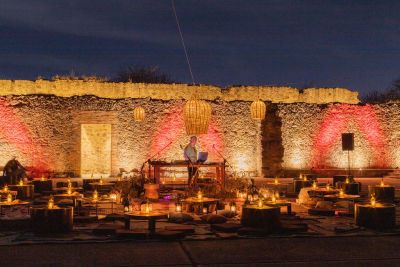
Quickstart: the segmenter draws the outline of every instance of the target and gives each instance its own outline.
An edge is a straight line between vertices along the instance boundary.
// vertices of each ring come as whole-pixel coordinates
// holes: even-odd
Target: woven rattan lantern
[[[264,102],[260,100],[256,100],[251,104],[250,109],[251,113],[251,117],[253,120],[260,121],[264,119],[266,114],[266,106]]]
[[[211,108],[210,104],[205,101],[201,100],[195,98],[188,101],[185,105],[183,114],[184,118],[185,126],[187,135],[207,134],[210,120],[211,116]]]
[[[134,119],[135,122],[139,122],[143,121],[145,116],[145,112],[144,108],[143,108],[139,106],[140,107],[135,107],[133,111],[133,115]]]

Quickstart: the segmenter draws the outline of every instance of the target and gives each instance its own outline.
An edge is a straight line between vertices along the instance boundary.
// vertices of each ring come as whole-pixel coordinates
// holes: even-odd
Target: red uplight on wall
[[[342,133],[347,131],[350,124],[354,124],[371,149],[372,159],[371,166],[384,167],[389,165],[387,158],[386,151],[385,136],[373,106],[368,105],[362,106],[342,104],[343,105],[334,105],[329,108],[325,115],[322,123],[317,130],[313,144],[312,159],[312,163],[314,167],[324,166],[326,161],[329,157],[332,150],[333,145],[339,141]]]

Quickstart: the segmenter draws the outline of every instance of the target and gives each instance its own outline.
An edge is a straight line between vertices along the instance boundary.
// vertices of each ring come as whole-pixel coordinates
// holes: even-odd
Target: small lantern
[[[376,200],[374,195],[372,195],[370,199],[370,205],[373,207],[377,206],[376,205]]]
[[[230,210],[232,213],[236,213],[236,203],[235,202],[231,202],[230,205]]]
[[[148,201],[147,201],[144,206],[144,208],[143,208],[145,213],[149,213],[152,212],[152,204]]]
[[[42,175],[40,179],[41,181],[45,181],[45,177]]]
[[[144,108],[143,108],[139,106],[137,107],[135,107],[133,111],[133,115],[135,123],[136,122],[142,122],[144,120],[145,116],[145,112]]]
[[[326,186],[326,190],[329,191],[330,191],[331,187],[330,189],[330,185],[329,182]]]
[[[317,189],[317,184],[315,180],[312,185],[312,187],[314,190]]]
[[[274,182],[275,185],[278,185],[279,183],[278,177],[275,177]]]
[[[343,197],[344,196],[344,192],[343,189],[340,189],[339,194],[340,197]]]
[[[271,198],[272,203],[274,203],[275,205],[276,201],[276,197],[274,193]]]
[[[175,206],[175,211],[178,212],[182,212],[182,203],[178,202],[177,202]]]
[[[192,135],[207,134],[208,130],[209,123],[211,118],[211,108],[210,104],[205,101],[195,98],[188,101],[187,102],[184,107],[183,114],[185,126],[186,131],[187,135]]]
[[[208,214],[208,208],[207,207],[203,207],[202,212],[204,214]]]
[[[3,190],[5,191],[3,192],[8,192],[8,187],[9,186],[5,185]]]
[[[380,182],[380,186],[383,187],[385,186],[383,178],[382,178]]]
[[[252,119],[257,121],[261,121],[265,118],[266,112],[266,106],[264,102],[260,100],[255,100],[257,101],[252,102],[251,107],[250,105],[251,117]]]
[[[48,202],[48,206],[47,204],[48,209],[53,209],[55,207],[54,202],[54,200],[52,196],[51,196]]]
[[[348,184],[350,183],[350,181],[349,177],[346,177],[345,183]]]
[[[197,198],[200,200],[204,199],[203,198],[203,195],[200,189],[197,194]]]
[[[258,207],[261,208],[263,207],[263,202],[261,198],[258,200]]]
[[[93,200],[96,201],[98,200],[98,193],[96,189],[93,193]]]
[[[12,201],[12,195],[13,194],[9,193],[7,195],[7,203],[11,203]]]
[[[19,186],[23,186],[24,184],[22,178],[19,182]]]
[[[110,194],[110,198],[112,202],[116,202],[117,198],[117,195],[115,193],[111,193],[113,194]]]
[[[67,194],[70,195],[72,194],[72,188],[69,187],[67,190]]]
[[[68,188],[72,188],[72,184],[70,179],[68,179],[67,184],[67,186]]]

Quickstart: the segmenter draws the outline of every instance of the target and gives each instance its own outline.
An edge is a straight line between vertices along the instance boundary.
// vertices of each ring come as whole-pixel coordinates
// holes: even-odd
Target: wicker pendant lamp
[[[186,132],[188,136],[189,135],[207,134],[210,120],[211,116],[211,108],[210,104],[203,100],[198,99],[194,97],[185,104],[183,113]]]
[[[266,104],[260,99],[260,95],[259,88],[258,89],[258,100],[252,102],[251,107],[250,105],[251,118],[256,121],[261,121],[265,118],[266,112]]]

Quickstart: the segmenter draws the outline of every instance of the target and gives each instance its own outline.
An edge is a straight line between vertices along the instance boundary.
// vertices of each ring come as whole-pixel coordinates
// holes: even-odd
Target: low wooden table
[[[332,194],[330,195],[326,195],[324,196],[324,200],[336,202],[337,201],[344,200],[353,201],[353,203],[356,199],[360,198],[360,195],[356,195],[342,194],[344,195],[336,194]]]
[[[334,194],[339,193],[339,191],[338,189],[334,189],[330,188],[329,191],[327,188],[323,187],[322,188],[318,188],[308,191],[309,196],[312,197],[322,197],[326,195],[330,195]]]
[[[31,222],[33,231],[37,233],[47,234],[48,233],[64,233],[72,231],[73,227],[73,207],[57,207],[57,206],[49,210],[47,207],[35,207],[31,208]]]
[[[53,195],[54,199],[56,202],[62,199],[71,199],[73,202],[73,206],[76,207],[77,207],[77,200],[83,197],[79,194],[73,194],[75,193],[69,194],[65,193],[63,194],[57,194]]]
[[[265,205],[273,207],[286,207],[288,215],[291,215],[292,213],[292,203],[287,201],[279,200],[275,201],[277,202],[273,202],[271,201],[265,202]]]
[[[30,202],[17,200],[13,200],[15,201],[9,202],[6,201],[0,202],[0,215],[4,214],[3,213],[3,207],[9,207],[22,206],[26,206],[30,205]]]
[[[220,199],[210,198],[204,197],[200,199],[197,197],[188,197],[190,198],[186,198],[183,202],[189,205],[186,206],[186,209],[189,213],[193,208],[193,212],[198,215],[203,213],[203,208],[206,207],[207,209],[207,213],[210,213],[214,211],[219,200]]]
[[[375,207],[369,204],[355,204],[355,213],[354,218],[357,225],[375,229],[382,230],[390,229],[395,227],[396,225],[395,205],[391,204],[386,204],[376,203]]]
[[[91,198],[80,198],[76,200],[80,202],[78,205],[78,214],[80,208],[83,207],[82,203],[88,203],[92,205],[95,205],[95,210],[96,216],[98,216],[98,212],[99,204],[111,204],[111,213],[115,212],[114,211],[114,205],[116,204],[116,200],[115,200],[108,198],[99,198],[98,200],[94,200]]]
[[[152,211],[148,213],[137,211],[139,212],[135,212],[125,213],[125,229],[130,230],[130,221],[131,219],[138,220],[148,220],[148,229],[150,234],[154,234],[155,233],[156,225],[156,221],[160,219],[164,219],[168,217],[168,213],[164,212],[154,211]]]

